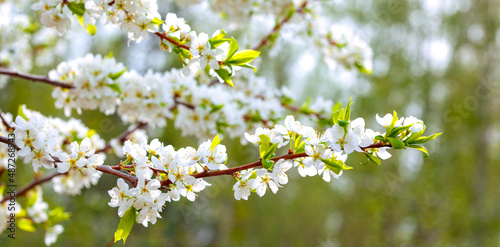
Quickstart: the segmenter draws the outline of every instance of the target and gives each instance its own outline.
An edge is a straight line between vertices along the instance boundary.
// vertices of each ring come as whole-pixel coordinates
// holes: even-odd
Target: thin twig
[[[192,110],[196,109],[195,108],[195,106],[185,102],[181,101],[179,101],[179,98],[174,96],[174,105],[169,108],[169,111],[173,111],[175,109],[180,105],[182,105]]]
[[[44,83],[63,88],[66,88],[68,89],[75,88],[70,84],[56,81],[52,80],[47,76],[34,75],[25,73],[12,71],[4,68],[0,68],[0,74],[21,78],[33,81],[34,82],[40,82]]]
[[[272,35],[275,35],[281,28],[284,25],[288,22],[289,22],[293,14],[288,14],[285,18],[275,25],[275,26],[269,34],[263,38],[255,48],[252,49],[254,50],[258,50],[260,49],[268,43]],[[300,13],[302,13],[307,5],[308,3],[308,1],[304,1],[296,10],[295,8],[295,12]]]
[[[164,39],[176,46],[177,46],[183,49],[190,50],[190,47],[186,45],[182,44],[181,44],[175,40],[169,37],[164,33],[158,32],[154,33],[162,39]]]
[[[0,110],[0,118],[3,124],[6,128],[8,132],[12,132],[14,129],[15,128],[11,126],[6,120],[3,115],[5,114]]]
[[[32,181],[23,187],[13,196],[14,198],[17,197],[22,196],[28,192],[30,190],[36,186],[51,180],[55,177],[65,174],[67,173],[60,173],[56,172],[54,173],[42,178],[37,178]],[[8,200],[10,200],[11,196],[6,196],[8,197],[4,197],[0,202],[0,204]]]

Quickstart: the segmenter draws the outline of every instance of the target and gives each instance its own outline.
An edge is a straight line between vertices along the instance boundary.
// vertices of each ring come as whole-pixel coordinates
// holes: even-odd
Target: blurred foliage
[[[424,7],[434,1],[395,0],[389,1],[369,1],[348,1],[345,9],[337,9],[334,3],[328,11],[339,20],[348,16],[370,36],[375,59],[373,76],[360,78],[369,81],[369,93],[361,95],[341,90],[336,80],[322,75],[308,75],[306,80],[318,82],[306,90],[308,96],[316,97],[323,86],[333,90],[321,90],[323,96],[333,99],[345,99],[355,95],[353,115],[366,117],[369,126],[375,126],[372,116],[397,110],[402,115],[414,114],[425,121],[431,131],[445,132],[429,149],[431,157],[423,161],[417,151],[391,152],[396,156],[379,167],[358,165],[363,161],[353,154],[347,162],[356,169],[344,173],[340,179],[325,184],[319,177],[301,178],[292,170],[290,183],[275,195],[269,192],[262,198],[252,194],[249,201],[235,201],[231,188],[234,182],[230,177],[207,179],[213,186],[201,194],[194,203],[185,201],[168,203],[160,221],[146,228],[136,224],[127,242],[128,246],[482,246],[500,246],[500,178],[498,145],[500,141],[498,87],[500,2],[487,0],[450,2],[461,5],[455,10],[451,9],[449,1],[435,3],[437,14]],[[116,180],[105,174],[99,184],[74,198],[56,196],[47,185],[44,197],[51,206],[60,205],[72,212],[71,221],[63,225],[66,229],[54,246],[102,246],[110,242],[119,220],[116,209],[108,206],[107,190],[114,186]],[[62,116],[62,112],[54,108],[50,86],[14,80],[0,94],[0,108],[11,113],[22,103],[47,115]],[[88,126],[95,129],[106,139],[113,137],[126,128],[116,116],[106,118],[97,112],[84,112],[81,117]],[[241,146],[238,141],[225,139],[231,167],[253,161],[259,156],[254,148]],[[15,241],[0,239],[2,246],[42,246],[45,233],[40,230],[33,234],[19,231]],[[195,139],[180,137],[170,124],[163,132],[162,141],[178,147],[197,144]],[[286,77],[289,55],[284,55],[271,66],[275,75],[282,85],[294,79]],[[443,66],[432,61],[447,47],[427,45],[434,39],[444,39],[449,47],[450,60]],[[29,181],[30,168],[19,166],[18,180],[24,183]],[[118,58],[122,58],[123,40],[109,46]],[[38,68],[33,73],[45,74],[48,69]],[[117,160],[110,157],[106,162],[111,164]],[[110,52],[100,50],[95,43],[93,51]]]

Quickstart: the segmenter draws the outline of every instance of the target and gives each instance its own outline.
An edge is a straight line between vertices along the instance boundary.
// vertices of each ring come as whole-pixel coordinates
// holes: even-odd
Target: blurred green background
[[[429,145],[430,158],[425,161],[417,151],[390,151],[395,156],[378,167],[372,164],[363,166],[359,156],[351,155],[348,161],[355,169],[344,173],[340,179],[327,183],[318,177],[300,178],[295,170],[289,171],[291,181],[275,195],[268,191],[262,199],[254,194],[246,201],[235,201],[231,187],[235,182],[229,177],[206,179],[213,185],[200,194],[194,204],[185,200],[167,204],[161,220],[147,228],[136,224],[127,242],[129,246],[500,246],[500,169],[498,165],[500,156],[499,95],[500,1],[487,0],[473,1],[420,1],[410,0],[374,1],[336,1],[325,6],[333,20],[354,25],[358,35],[369,40],[374,53],[374,72],[372,76],[357,76],[348,84],[326,71],[321,61],[298,82],[289,73],[300,47],[285,46],[275,58],[268,57],[265,49],[263,56],[272,65],[272,71],[264,69],[261,73],[273,74],[280,85],[288,85],[303,98],[320,95],[329,99],[346,101],[352,95],[355,102],[352,115],[366,118],[368,127],[375,128],[374,116],[395,110],[402,116],[412,114],[424,120],[430,132],[445,133]],[[71,221],[63,223],[65,230],[53,246],[103,246],[110,242],[119,221],[116,208],[109,208],[107,190],[115,185],[116,178],[104,174],[98,185],[75,197],[59,197],[46,185],[44,198],[51,206],[60,205],[72,213]],[[55,109],[50,86],[13,79],[0,93],[0,109],[13,113],[21,103],[46,115],[63,116],[62,111]],[[124,38],[104,42],[90,39],[90,51],[106,55],[112,51],[118,60],[133,68],[132,59],[126,52],[142,51],[157,52],[156,42],[126,45]],[[87,111],[80,116],[82,120],[107,140],[127,129],[116,116],[106,117],[97,112]],[[259,155],[253,147],[240,146],[239,141],[224,139],[230,159],[228,167],[253,161]],[[166,130],[157,130],[149,133],[178,148],[199,143],[195,138],[180,137],[170,122]],[[0,238],[1,246],[42,246],[45,232],[27,233],[19,230],[16,240]],[[27,183],[31,176],[31,165],[18,167],[18,182]],[[176,64],[168,54],[157,55],[168,61],[159,70]],[[50,67],[35,68],[34,73],[46,74]],[[115,158],[109,157],[105,163],[117,162]],[[138,71],[146,69],[137,64]],[[181,12],[189,20],[188,12]]]

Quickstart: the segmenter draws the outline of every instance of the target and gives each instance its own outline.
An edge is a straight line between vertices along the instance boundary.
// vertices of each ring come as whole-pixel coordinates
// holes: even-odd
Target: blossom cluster
[[[45,244],[48,246],[56,242],[57,238],[64,230],[63,226],[57,223],[63,220],[67,220],[69,214],[64,212],[60,207],[50,210],[48,203],[43,200],[43,191],[40,185],[36,187],[28,192],[29,199],[24,208],[16,201],[12,203],[8,201],[1,204],[0,207],[0,234],[8,227],[10,218],[13,214],[22,219],[20,225],[20,229],[34,231],[36,227],[43,227],[46,231],[44,239]],[[2,200],[6,185],[0,185],[0,200]]]
[[[56,169],[60,173],[67,173],[55,179],[54,188],[56,192],[73,195],[78,194],[83,187],[88,187],[92,184],[96,184],[102,173],[94,169],[99,165],[103,165],[105,155],[95,153],[95,148],[102,148],[105,142],[93,131],[84,126],[79,120],[71,119],[67,122],[57,118],[49,118],[42,115],[40,113],[23,109],[22,111],[24,116],[18,115],[13,123],[15,139],[15,143],[20,149],[17,154],[26,162],[31,162],[35,173],[42,167],[49,169]]]
[[[255,126],[265,126],[267,121],[273,122],[281,117],[285,111],[285,107],[280,103],[284,97],[289,98],[289,94],[285,89],[281,90],[270,88],[265,79],[254,75],[251,71],[241,71],[236,78],[249,83],[238,83],[233,89],[219,83],[211,84],[211,80],[207,77],[182,76],[180,71],[175,69],[164,73],[156,73],[149,71],[143,76],[133,70],[128,71],[123,64],[116,62],[114,58],[103,58],[102,56],[89,54],[85,57],[59,64],[56,70],[52,70],[49,74],[50,79],[68,83],[73,89],[55,88],[51,94],[56,100],[56,108],[64,108],[65,113],[69,116],[73,108],[79,112],[83,109],[98,109],[107,114],[117,112],[123,121],[129,123],[145,122],[153,126],[164,127],[167,119],[174,119],[175,126],[181,129],[184,135],[194,135],[198,137],[212,136],[223,131],[233,137],[241,136],[245,132]]]
[[[320,27],[326,25],[318,21],[311,23],[312,27],[311,30],[315,40],[327,65],[332,69],[340,65],[341,66],[347,69],[356,69],[363,73],[371,73],[373,67],[372,62],[373,53],[369,45],[359,37],[355,35],[353,30],[345,26],[335,25],[325,29]]]
[[[43,25],[54,28],[58,31],[59,35],[63,35],[71,22],[70,17],[72,14],[77,15],[82,25],[87,28],[89,32],[94,33],[96,22],[101,19],[105,22],[119,26],[122,32],[128,33],[129,38],[138,42],[147,39],[149,32],[154,32],[158,31],[158,25],[153,20],[160,17],[156,0],[106,0],[102,1],[86,0],[79,1],[77,0],[40,0],[31,5],[32,9],[41,12],[41,21]]]
[[[53,40],[55,34],[51,33],[47,28],[38,28],[30,22],[29,16],[21,11],[25,4],[12,0],[0,1],[0,33],[3,33],[0,37],[0,67],[8,67],[20,71],[30,71],[33,65],[33,60],[37,64],[45,64],[53,59],[55,52],[47,52],[58,43]],[[8,77],[4,76],[0,76],[0,88],[2,88],[7,84]]]
[[[123,152],[127,159],[119,165],[125,169],[129,169],[138,179],[137,185],[131,189],[122,179],[118,179],[118,186],[109,191],[111,198],[109,205],[113,207],[118,207],[118,214],[121,218],[130,209],[137,213],[135,218],[137,222],[147,226],[149,221],[154,224],[162,211],[162,207],[166,201],[178,201],[182,196],[191,201],[195,200],[196,194],[211,185],[201,178],[196,178],[193,174],[205,171],[214,171],[228,169],[225,165],[227,158],[225,145],[218,144],[218,139],[204,141],[197,149],[190,147],[182,148],[176,151],[171,145],[165,146],[158,139],[154,139],[148,144],[140,144],[127,141],[123,147]],[[168,183],[162,186],[160,182],[168,179]],[[169,190],[165,193],[161,192],[160,188]],[[132,168],[126,165],[132,163]]]
[[[298,167],[298,172],[302,177],[320,175],[327,182],[342,175],[343,170],[353,169],[345,164],[348,155],[355,151],[363,154],[379,165],[379,159],[387,159],[392,156],[386,149],[410,147],[423,151],[421,146],[413,145],[427,142],[435,137],[421,137],[425,127],[422,121],[412,116],[398,119],[396,115],[388,114],[383,117],[376,116],[377,122],[388,131],[383,133],[366,128],[364,118],[358,118],[352,121],[348,119],[340,120],[323,133],[319,133],[311,127],[302,124],[290,115],[286,117],[283,125],[277,124],[272,129],[266,128],[257,128],[254,134],[245,133],[245,138],[251,143],[259,145],[263,168],[255,168],[242,171],[235,177],[237,181],[233,188],[235,198],[247,200],[252,191],[263,197],[268,187],[275,194],[280,187],[288,182],[286,172],[293,167]],[[290,144],[289,154],[297,154],[303,152],[301,157],[294,157],[287,159],[278,159],[275,164],[272,158],[277,148],[287,145]]]

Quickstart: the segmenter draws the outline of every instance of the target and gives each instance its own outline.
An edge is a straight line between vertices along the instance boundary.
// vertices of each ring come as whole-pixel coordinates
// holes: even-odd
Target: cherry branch
[[[190,175],[196,178],[200,178],[217,176],[226,175],[233,175],[238,172],[249,169],[262,166],[262,161],[260,160],[244,165],[223,170],[213,171],[205,171]],[[288,160],[292,160],[298,158],[309,157],[305,152],[303,153],[295,153],[297,154],[290,153],[270,159],[275,162],[279,161],[281,159]],[[374,148],[389,147],[392,145],[381,142],[379,142],[363,148],[360,148],[364,151],[368,149]],[[161,185],[167,187],[172,183],[169,179],[161,180]]]
[[[163,39],[169,42],[174,45],[179,47],[183,49],[190,50],[190,47],[186,45],[182,44],[175,40],[169,37],[164,33],[160,32],[158,32],[154,33],[161,38],[163,41]]]
[[[116,176],[127,180],[133,184],[135,186],[137,183],[138,179],[134,176],[121,172],[111,168],[111,166],[105,165],[100,165],[95,167],[96,170]],[[37,181],[37,183],[28,188],[31,188],[42,183],[49,181],[54,177],[56,177],[57,176],[53,174],[45,178],[39,180],[41,181],[39,181],[35,180],[31,183],[29,185]],[[0,136],[0,142],[13,145],[16,149],[16,150],[20,150],[20,149],[16,144],[11,142],[10,139],[6,138],[7,137]],[[57,157],[51,156],[51,157],[54,161],[54,163],[61,163],[62,161]],[[65,173],[60,173],[63,174]]]
[[[5,114],[0,110],[0,118],[3,124],[6,128],[8,132],[12,132],[14,129],[15,128],[11,126],[6,120],[3,115]]]
[[[258,50],[260,49],[267,44],[272,36],[276,34],[280,30],[282,26],[289,22],[293,14],[287,14],[287,16],[278,23],[275,26],[269,34],[263,38],[255,48],[252,49],[254,50]],[[302,13],[306,7],[308,3],[308,1],[304,1],[299,7],[295,9],[295,12],[300,13]]]
[[[32,181],[21,188],[14,196],[15,197],[19,197],[24,195],[30,190],[36,186],[40,185],[51,180],[55,177],[65,174],[67,173],[60,173],[56,172],[54,173],[42,178],[37,178]],[[0,202],[0,204],[11,199],[10,195],[9,197],[4,197]]]
[[[0,74],[7,75],[13,77],[21,78],[33,81],[34,82],[40,82],[44,83],[63,88],[65,88],[69,89],[74,88],[71,84],[61,82],[52,80],[47,76],[43,76],[30,74],[26,73],[12,71],[4,68],[0,68]]]
[[[174,97],[174,105],[169,108],[169,111],[173,111],[175,109],[180,105],[182,105],[192,110],[196,109],[195,108],[195,106],[191,104],[185,102],[179,101],[179,97],[175,96]]]
[[[0,74],[26,79],[36,82],[41,82],[45,83],[62,88],[72,89],[76,88],[71,84],[69,83],[65,83],[49,79],[47,76],[43,76],[30,74],[11,71],[3,68],[0,68]],[[177,96],[174,96],[174,103],[176,104],[169,109],[171,110],[175,109],[178,105],[183,105],[189,108],[190,109],[195,109],[195,106],[192,105],[184,102],[180,101]],[[179,45],[184,48],[184,47],[188,47],[184,49],[189,49],[189,47],[184,45],[180,45],[179,43],[174,40],[171,40],[175,43],[173,44]],[[3,117],[2,120],[3,122]],[[5,121],[4,124],[6,123]]]

